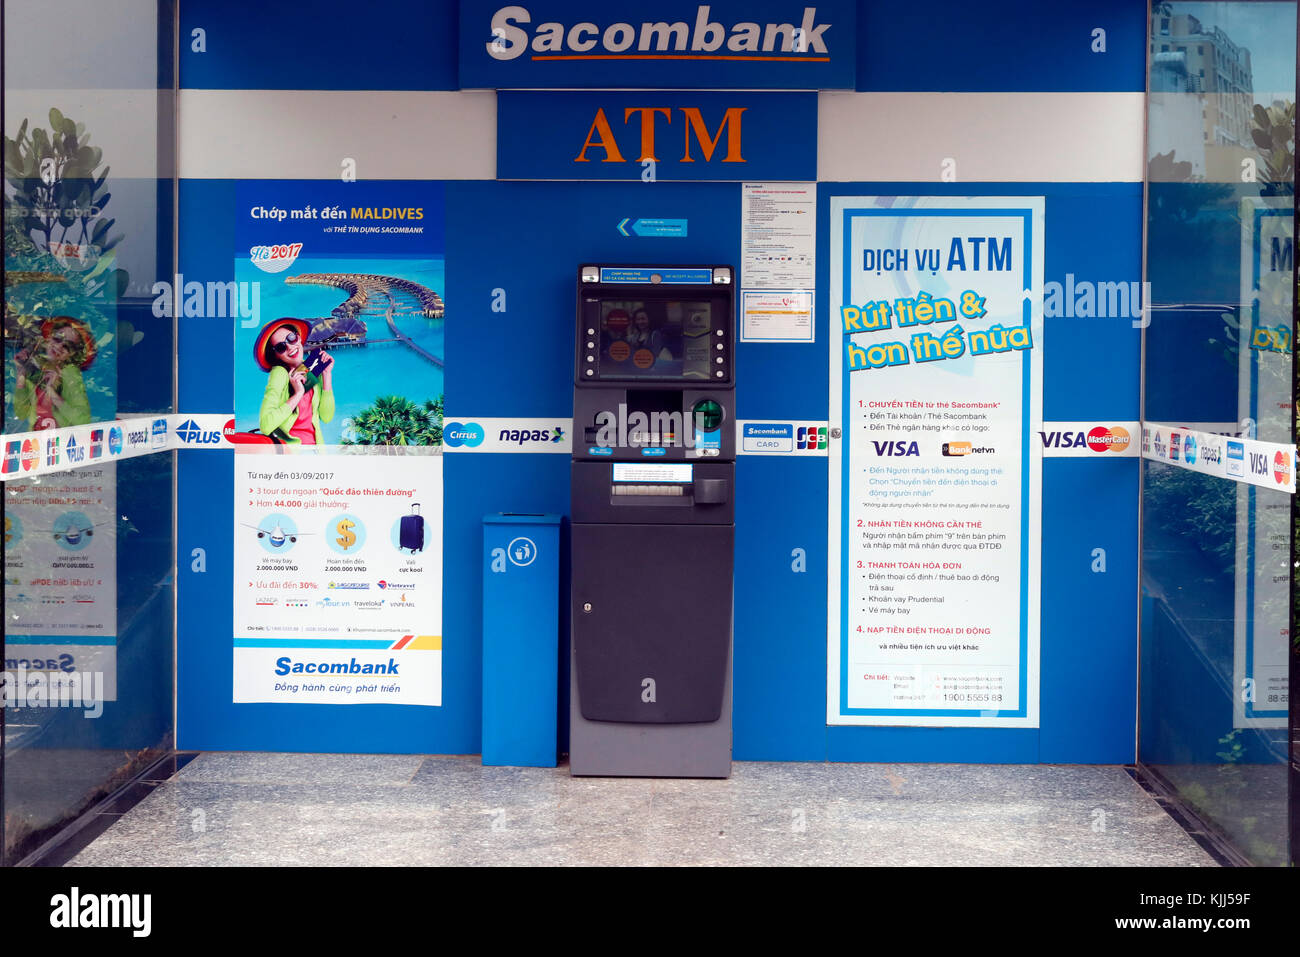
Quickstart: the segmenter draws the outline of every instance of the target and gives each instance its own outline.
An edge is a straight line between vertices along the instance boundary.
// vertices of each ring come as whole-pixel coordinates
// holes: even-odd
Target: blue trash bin
[[[561,515],[502,513],[483,517],[483,578],[482,765],[556,767],[558,756],[557,745],[561,546]]]

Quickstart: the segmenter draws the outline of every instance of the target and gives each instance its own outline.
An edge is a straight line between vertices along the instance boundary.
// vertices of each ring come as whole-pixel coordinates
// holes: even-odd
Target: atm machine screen
[[[601,379],[681,380],[713,381],[712,350],[715,327],[723,329],[730,319],[723,300],[708,298],[684,299],[591,299],[584,302],[587,321],[595,320],[600,339],[596,375]]]

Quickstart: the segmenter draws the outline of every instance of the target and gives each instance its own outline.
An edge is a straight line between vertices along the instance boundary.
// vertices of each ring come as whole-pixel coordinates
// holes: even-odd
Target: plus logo
[[[221,440],[221,433],[217,431],[208,431],[199,426],[193,419],[186,419],[175,431],[175,435],[183,444],[192,445],[219,444]]]

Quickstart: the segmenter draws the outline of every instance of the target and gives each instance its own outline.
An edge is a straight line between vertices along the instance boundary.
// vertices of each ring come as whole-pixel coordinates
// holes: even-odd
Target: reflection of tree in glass
[[[24,118],[15,137],[4,137],[5,191],[3,231],[6,275],[4,335],[8,359],[23,351],[30,355],[41,341],[41,325],[52,316],[71,316],[99,332],[95,345],[100,350],[114,338],[103,307],[114,303],[126,291],[128,275],[114,266],[121,235],[110,235],[115,220],[104,214],[112,196],[107,187],[108,167],[102,167],[102,150],[91,145],[84,124],[73,121],[55,108],[49,111],[50,130],[32,126]],[[85,379],[88,393],[112,396],[116,383],[109,377],[89,376]],[[140,337],[131,329],[129,339],[119,345],[125,348]]]
[[[1265,162],[1264,181],[1272,185],[1285,186],[1294,182],[1295,166],[1295,105],[1294,101],[1279,101],[1267,108],[1257,104],[1253,106],[1251,135]]]
[[[402,396],[376,397],[373,404],[354,416],[351,423],[352,438],[343,438],[343,445],[382,445],[437,446],[442,445],[443,409],[443,396],[418,404]]]

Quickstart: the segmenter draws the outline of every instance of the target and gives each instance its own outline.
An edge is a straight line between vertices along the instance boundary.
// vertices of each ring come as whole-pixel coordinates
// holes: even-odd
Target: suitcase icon
[[[399,532],[399,549],[409,549],[413,553],[422,551],[425,539],[425,528],[423,516],[419,512],[420,507],[419,503],[412,503],[412,514],[401,517]]]

